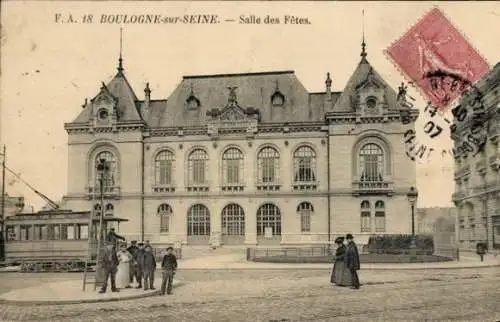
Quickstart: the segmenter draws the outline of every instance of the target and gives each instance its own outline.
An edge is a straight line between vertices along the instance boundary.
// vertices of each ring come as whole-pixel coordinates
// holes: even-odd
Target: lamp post
[[[414,247],[415,245],[415,205],[417,201],[418,197],[418,193],[416,189],[412,186],[407,194],[407,196],[408,200],[411,206],[411,233],[412,237],[411,246]]]
[[[96,278],[96,282],[93,289],[96,289],[98,283],[103,282],[104,278],[104,272],[102,267],[103,259],[102,257],[104,253],[103,249],[105,238],[104,219],[104,182],[107,177],[109,170],[109,165],[105,159],[100,159],[96,167],[96,170],[98,177],[99,184],[100,202],[101,207],[99,217],[99,224],[97,240],[98,240],[97,249],[97,257]]]

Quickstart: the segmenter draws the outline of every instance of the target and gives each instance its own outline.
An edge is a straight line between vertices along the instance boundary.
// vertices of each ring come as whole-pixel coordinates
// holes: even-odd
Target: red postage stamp
[[[439,9],[435,8],[428,13],[404,35],[385,51],[386,55],[392,60],[413,85],[420,89],[422,93],[436,108],[443,110],[459,97],[461,93],[480,79],[489,71],[490,67],[483,57],[478,53],[444,15]]]

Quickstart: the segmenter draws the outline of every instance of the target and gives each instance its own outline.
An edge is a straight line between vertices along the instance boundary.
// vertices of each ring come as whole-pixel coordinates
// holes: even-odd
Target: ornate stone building
[[[410,206],[405,193],[416,184],[415,164],[405,156],[403,135],[414,123],[402,124],[396,92],[388,85],[368,62],[363,44],[361,59],[342,92],[331,92],[332,78],[327,74],[325,92],[309,93],[292,71],[215,75],[185,76],[167,99],[152,100],[149,85],[144,86],[144,100],[137,97],[125,76],[121,57],[117,73],[108,84],[103,84],[98,94],[84,105],[80,115],[72,122],[65,125],[69,138],[68,191],[64,199],[65,207],[75,210],[100,209],[96,162],[101,159],[107,160],[111,170],[104,181],[105,213],[129,219],[119,230],[129,239],[144,239],[159,244],[180,241],[189,244],[295,244],[324,243],[338,235],[352,233],[359,239],[365,240],[370,234],[406,233],[411,230]],[[413,122],[418,115],[418,110],[410,110]]]
[[[484,241],[488,242],[490,248],[500,248],[500,180],[499,173],[500,157],[499,153],[500,115],[500,64],[497,64],[481,81],[476,84],[476,88],[462,98],[455,113],[454,125],[456,129],[452,135],[456,152],[455,157],[455,192],[453,196],[453,200],[458,209],[457,222],[457,238],[462,248],[475,248],[477,242]],[[484,145],[480,150],[468,136],[474,132],[474,136],[480,138]]]

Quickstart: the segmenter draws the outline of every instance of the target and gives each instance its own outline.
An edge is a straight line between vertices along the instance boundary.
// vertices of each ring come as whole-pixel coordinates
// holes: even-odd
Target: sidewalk
[[[328,263],[312,263],[308,264],[294,263],[267,263],[246,261],[246,256],[238,254],[232,254],[228,255],[220,255],[206,256],[183,260],[179,260],[179,267],[183,269],[298,269],[331,269],[332,264]],[[500,266],[500,256],[487,256],[482,263],[478,257],[462,257],[460,261],[456,261],[432,263],[403,263],[399,264],[395,263],[361,263],[362,270],[408,270],[431,269],[452,269],[475,268]]]
[[[62,281],[47,283],[32,287],[26,288],[16,289],[6,293],[0,294],[0,303],[32,306],[33,305],[48,305],[71,304],[106,302],[136,299],[157,295],[160,293],[161,278],[155,278],[155,290],[151,290],[145,291],[142,289],[131,288],[127,289],[120,289],[120,292],[111,292],[108,288],[108,292],[101,294],[98,293],[99,287],[95,292],[92,284],[88,284],[85,291],[82,290],[83,283],[81,279],[76,280]],[[176,280],[174,280],[174,287],[180,283]]]

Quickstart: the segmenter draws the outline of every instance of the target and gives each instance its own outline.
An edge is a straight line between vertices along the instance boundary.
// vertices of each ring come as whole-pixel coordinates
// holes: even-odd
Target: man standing
[[[149,289],[154,290],[155,290],[154,285],[154,274],[156,267],[156,262],[154,254],[152,253],[152,249],[150,245],[146,246],[145,248],[143,264],[144,263],[143,269],[144,279],[144,289],[145,291]]]
[[[170,295],[172,294],[172,290],[173,278],[175,274],[177,267],[177,262],[176,257],[173,253],[173,247],[168,247],[166,251],[167,252],[162,261],[162,279],[161,290],[160,294],[165,296],[165,290]]]
[[[138,249],[137,245],[137,241],[133,240],[132,242],[131,240],[131,246],[128,247],[127,250],[130,254],[132,256],[132,260],[130,261],[129,280],[130,284],[134,283],[133,282],[134,276],[136,277],[136,280],[138,284],[140,284],[139,279],[138,281],[136,272],[137,268],[137,263],[133,260],[136,252]]]
[[[110,228],[110,230],[107,235],[106,237],[106,241],[109,242],[113,242],[111,243],[116,244],[118,240],[126,241],[125,240],[125,238],[117,234],[116,233],[114,228]]]
[[[144,267],[144,253],[145,255],[144,247],[144,243],[140,242],[139,244],[138,242],[138,248],[135,252],[134,256],[133,257],[135,264],[135,274],[138,285],[136,288],[138,289],[142,288],[143,269]]]
[[[359,254],[357,248],[356,244],[354,242],[352,234],[347,234],[346,237],[347,243],[347,247],[345,255],[345,263],[351,274],[351,289],[359,289],[360,285],[359,278],[357,272],[360,268]]]
[[[99,292],[101,294],[106,293],[108,277],[111,281],[111,292],[120,292],[116,287],[116,283],[115,279],[117,270],[118,262],[118,258],[116,252],[115,243],[107,242],[105,248],[101,251],[103,252],[102,263],[102,267],[105,279]]]

